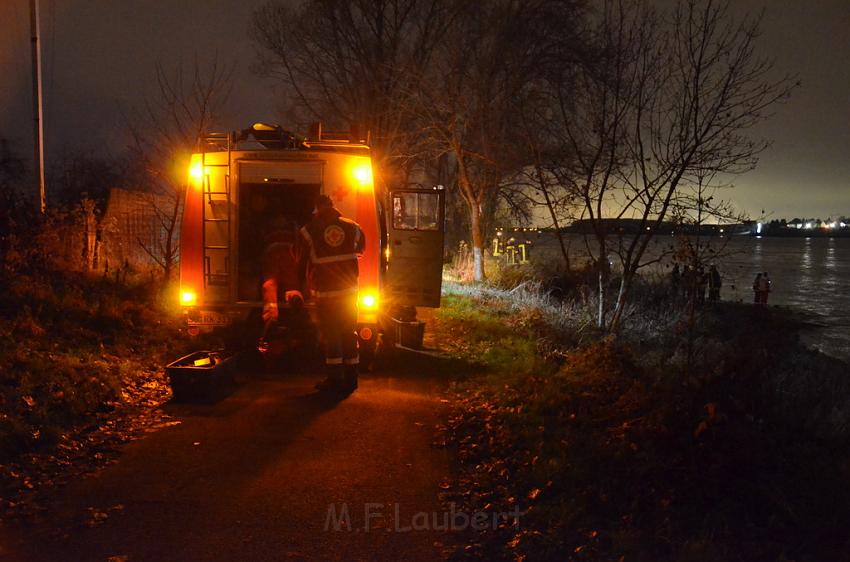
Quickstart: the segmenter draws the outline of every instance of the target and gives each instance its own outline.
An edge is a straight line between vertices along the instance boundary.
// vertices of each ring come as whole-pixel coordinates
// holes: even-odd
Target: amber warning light
[[[193,290],[182,289],[180,293],[180,303],[185,306],[191,306],[197,303],[197,295]]]
[[[351,170],[351,174],[356,183],[358,188],[363,188],[371,186],[373,182],[373,176],[371,164],[368,160],[367,162],[358,163],[353,166]]]
[[[202,164],[198,162],[191,165],[189,172],[192,179],[198,182],[202,179],[203,173],[204,172]]]

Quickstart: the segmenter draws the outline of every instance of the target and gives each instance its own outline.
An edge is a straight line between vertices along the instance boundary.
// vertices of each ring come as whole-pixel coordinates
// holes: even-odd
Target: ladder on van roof
[[[227,153],[227,164],[209,164],[206,159],[206,146],[202,146],[201,159],[203,174],[202,235],[203,244],[205,299],[209,301],[228,301],[232,298],[231,243],[233,234],[232,230],[231,169],[231,134],[224,134],[220,140],[217,134],[207,136],[204,140],[209,143],[226,139]],[[213,174],[207,173],[212,168]]]

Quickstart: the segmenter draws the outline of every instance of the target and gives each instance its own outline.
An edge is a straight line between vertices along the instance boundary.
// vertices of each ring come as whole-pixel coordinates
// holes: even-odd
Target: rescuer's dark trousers
[[[357,325],[357,294],[349,296],[319,299],[317,303],[317,313],[320,331],[325,347],[325,360],[327,365],[355,365],[359,363],[358,348],[356,331]]]

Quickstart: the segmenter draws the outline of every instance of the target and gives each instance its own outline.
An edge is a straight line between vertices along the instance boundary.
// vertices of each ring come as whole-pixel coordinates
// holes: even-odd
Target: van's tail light
[[[378,307],[378,297],[376,291],[361,291],[359,295],[359,306],[362,310],[367,311],[377,311]]]
[[[186,306],[192,306],[197,304],[197,293],[190,289],[182,288],[180,294],[180,301],[181,305]]]

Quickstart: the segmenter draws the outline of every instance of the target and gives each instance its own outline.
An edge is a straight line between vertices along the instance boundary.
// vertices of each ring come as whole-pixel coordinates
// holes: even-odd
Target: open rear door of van
[[[388,219],[388,260],[385,289],[385,293],[393,305],[410,306],[439,307],[442,281],[445,205],[445,192],[440,185],[432,189],[402,189],[390,192],[390,211]]]

